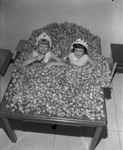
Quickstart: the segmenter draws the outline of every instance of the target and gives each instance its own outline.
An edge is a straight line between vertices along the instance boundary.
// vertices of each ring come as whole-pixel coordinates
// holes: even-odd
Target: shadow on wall
[[[17,43],[21,38],[27,39],[32,31],[33,30],[43,27],[43,26],[53,22],[63,22],[65,21],[74,22],[83,26],[87,28],[93,33],[100,36],[101,37],[102,45],[102,50],[105,51],[104,53],[108,54],[108,52],[107,46],[109,49],[109,41],[121,41],[121,34],[122,28],[121,26],[122,22],[121,18],[122,10],[122,6],[120,1],[117,2],[117,5],[113,5],[112,1],[102,0],[104,1],[94,0],[89,1],[85,0],[80,1],[80,0],[74,1],[76,0],[61,0],[63,1],[53,0],[48,1],[40,0],[20,0],[6,1],[2,0],[1,10],[2,14],[2,18],[1,35],[2,39],[1,40],[0,47],[7,48],[14,50]],[[114,12],[116,11],[117,13]]]

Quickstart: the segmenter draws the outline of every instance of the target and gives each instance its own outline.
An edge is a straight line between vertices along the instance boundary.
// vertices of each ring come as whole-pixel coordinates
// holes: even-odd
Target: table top
[[[101,120],[90,120],[85,116],[81,117],[83,118],[71,117],[61,117],[53,116],[49,117],[47,113],[44,113],[39,115],[35,115],[35,113],[33,111],[28,113],[29,114],[23,114],[19,112],[21,111],[17,110],[13,112],[13,111],[10,110],[12,109],[6,109],[6,107],[8,103],[8,102],[5,98],[5,96],[4,96],[1,103],[0,108],[0,115],[3,116],[10,118],[23,120],[23,121],[40,122],[45,123],[58,124],[62,125],[79,126],[85,125],[88,126],[105,126],[107,123],[107,116],[106,107],[105,98],[104,101],[103,109],[105,113],[105,117],[101,118]],[[103,93],[102,96],[104,96]]]
[[[30,112],[27,114],[23,114],[18,111],[20,110],[17,110],[13,112],[9,109],[6,109],[6,105],[7,106],[9,102],[6,99],[4,94],[4,96],[1,103],[0,108],[0,115],[6,117],[16,119],[20,119],[24,121],[40,122],[45,123],[58,124],[62,125],[79,126],[85,125],[88,126],[105,126],[107,122],[107,118],[106,107],[104,94],[102,89],[102,97],[104,100],[103,106],[103,110],[105,114],[105,116],[100,119],[102,120],[90,120],[85,116],[81,117],[83,118],[73,117],[64,117],[50,116],[50,117],[45,113],[37,115],[36,116],[34,112]],[[18,44],[19,48],[19,51],[17,47],[16,50],[18,52],[22,51],[21,50],[22,45],[27,41],[25,40],[20,40]],[[11,83],[11,79],[10,81],[9,85]]]

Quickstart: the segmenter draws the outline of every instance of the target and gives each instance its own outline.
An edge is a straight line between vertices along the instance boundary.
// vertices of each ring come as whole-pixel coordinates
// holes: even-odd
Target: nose
[[[79,55],[82,53],[79,51],[75,52]]]

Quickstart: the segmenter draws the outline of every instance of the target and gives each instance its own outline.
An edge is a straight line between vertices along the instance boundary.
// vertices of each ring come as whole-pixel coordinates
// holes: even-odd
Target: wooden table
[[[95,128],[95,132],[90,144],[89,149],[90,150],[94,150],[98,141],[100,134],[104,126],[105,127],[107,123],[106,107],[105,103],[105,99],[104,97],[104,102],[103,109],[105,113],[105,117],[100,120],[94,121],[90,120],[86,117],[81,119],[77,118],[63,118],[53,117],[49,117],[46,115],[45,114],[41,115],[36,115],[32,112],[28,114],[20,114],[20,112],[18,111],[16,111],[13,113],[5,108],[8,102],[6,100],[4,95],[0,108],[0,114],[2,118],[4,124],[6,128],[7,133],[11,141],[15,143],[17,140],[17,138],[14,129],[13,129],[10,121],[11,119],[16,120],[18,119],[22,121],[43,123],[61,125],[73,126],[83,127],[81,126],[93,127]],[[103,93],[102,96],[104,96]]]

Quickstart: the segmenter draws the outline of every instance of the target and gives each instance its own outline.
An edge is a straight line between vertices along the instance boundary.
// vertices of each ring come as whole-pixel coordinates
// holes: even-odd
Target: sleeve
[[[33,57],[34,57],[38,56],[38,52],[34,51],[33,52]]]
[[[69,53],[68,56],[69,59],[72,57],[73,53]]]
[[[77,62],[78,66],[81,66],[87,63],[89,58],[88,55],[84,55],[81,59],[80,57],[80,60]]]
[[[45,63],[47,63],[51,57],[51,52],[47,52],[45,55],[44,60]]]
[[[70,62],[70,63],[74,64],[74,53],[69,53],[68,57]]]
[[[84,55],[83,57],[85,61],[88,61],[89,57],[88,55]]]

